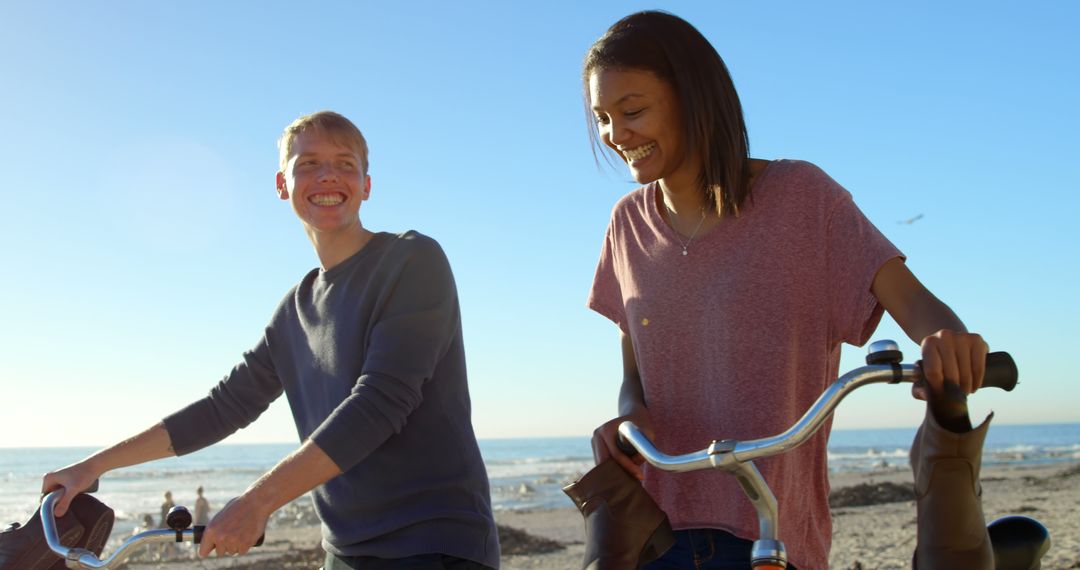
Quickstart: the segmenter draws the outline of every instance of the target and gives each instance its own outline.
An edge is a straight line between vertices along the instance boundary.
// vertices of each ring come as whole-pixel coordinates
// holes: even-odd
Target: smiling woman
[[[589,92],[601,141],[625,160],[635,180],[641,184],[662,178],[675,177],[692,182],[700,168],[700,157],[688,155],[685,151],[685,138],[679,114],[677,95],[670,84],[649,71],[632,69],[599,69],[589,75]]]
[[[726,65],[704,36],[685,20],[672,18],[626,18],[593,44],[584,59],[583,78],[586,99],[595,114],[601,140],[624,158],[630,158],[629,166],[637,181],[643,183],[659,179],[638,171],[634,163],[645,154],[653,152],[651,145],[665,146],[649,136],[665,136],[668,157],[663,161],[668,170],[683,168],[675,180],[699,187],[706,201],[714,201],[717,213],[737,212],[749,190],[746,161],[749,157],[749,144],[741,103]],[[676,64],[692,57],[695,65]],[[631,157],[624,155],[627,147],[637,152]],[[627,132],[622,132],[620,119],[625,119]],[[634,126],[648,130],[641,133],[632,132]],[[649,115],[653,116],[646,122],[637,122]],[[589,134],[595,142],[595,133],[590,128]]]
[[[959,461],[978,473],[980,447],[989,423],[973,429],[964,404],[951,408],[942,404],[950,386],[963,397],[981,385],[987,344],[913,276],[899,251],[857,208],[850,194],[820,168],[803,160],[751,160],[740,100],[720,56],[703,35],[685,20],[664,12],[646,10],[618,20],[586,53],[583,69],[584,92],[596,124],[593,139],[618,154],[641,187],[624,196],[613,207],[587,305],[619,327],[623,370],[618,416],[595,429],[593,445],[598,467],[580,480],[586,491],[575,496],[592,528],[602,529],[625,516],[651,518],[648,508],[625,512],[621,503],[608,501],[609,511],[596,510],[594,502],[608,500],[595,480],[609,481],[614,462],[638,478],[677,531],[678,543],[647,568],[684,568],[708,559],[705,569],[749,567],[759,520],[734,479],[710,473],[674,475],[639,465],[616,444],[618,425],[632,420],[664,450],[694,450],[706,435],[753,439],[782,432],[795,422],[837,375],[841,344],[865,344],[887,310],[913,341],[920,344],[927,386],[915,394],[931,403],[912,453],[912,465],[932,466],[937,461]],[[758,464],[780,504],[780,538],[790,546],[793,567],[826,568],[831,538],[826,455],[827,428],[789,455]],[[986,567],[989,545],[972,481],[959,479],[918,490],[919,568]],[[634,532],[591,535],[589,552],[619,560],[624,544],[641,564],[665,527],[652,525]],[[934,456],[935,443],[953,438],[968,442],[951,456]],[[940,512],[964,513],[965,525],[941,523]]]

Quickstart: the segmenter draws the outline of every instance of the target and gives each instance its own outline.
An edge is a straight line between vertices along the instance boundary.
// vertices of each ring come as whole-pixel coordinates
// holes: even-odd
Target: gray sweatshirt
[[[472,426],[458,299],[451,270],[441,247],[430,237],[411,231],[398,235],[379,233],[359,252],[326,272],[315,268],[282,300],[261,340],[207,396],[163,420],[177,455],[183,455],[213,444],[255,420],[283,391],[287,396],[301,441],[311,438],[344,472],[313,490],[315,508],[323,524],[323,548],[337,555],[396,558],[425,553],[441,553],[499,567],[498,538],[490,507],[489,485]]]

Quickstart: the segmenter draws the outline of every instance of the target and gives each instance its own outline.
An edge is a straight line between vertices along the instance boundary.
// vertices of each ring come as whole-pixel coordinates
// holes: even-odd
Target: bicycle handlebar
[[[985,371],[983,381],[982,388],[990,387],[994,387],[1002,389],[1006,391],[1012,391],[1015,387],[1018,381],[1018,369],[1012,357],[1007,352],[993,352],[987,355]]]
[[[67,567],[75,569],[113,569],[119,567],[126,558],[134,552],[133,547],[153,543],[190,541],[195,544],[200,544],[205,527],[201,525],[181,530],[159,529],[144,531],[128,538],[110,555],[103,560],[87,549],[67,547],[61,544],[54,514],[55,504],[59,497],[59,489],[47,494],[41,503],[40,514],[44,536],[49,548],[57,555],[64,559]],[[253,546],[261,546],[266,538],[263,533]],[[92,489],[98,488],[96,481]]]
[[[668,455],[659,451],[631,421],[620,423],[618,441],[620,449],[625,449],[622,440],[642,455],[647,462],[666,471],[682,472],[710,468],[723,469],[733,474],[757,512],[759,523],[759,537],[752,545],[751,558],[755,567],[782,568],[787,567],[786,550],[779,538],[777,502],[771,490],[753,463],[754,459],[783,453],[802,444],[815,433],[847,394],[865,385],[876,383],[919,382],[925,380],[918,365],[900,364],[903,356],[893,341],[879,341],[871,345],[867,365],[844,374],[826,389],[797,422],[783,433],[770,437],[747,441],[728,440],[714,441],[705,449],[681,455]],[[1016,386],[1018,376],[1016,365],[1006,352],[988,354],[982,387],[995,387],[1009,392]]]
[[[713,467],[717,468],[785,452],[801,444],[814,434],[843,398],[852,391],[868,384],[883,383],[916,382],[923,381],[922,370],[916,365],[892,362],[857,368],[843,375],[827,388],[802,417],[786,431],[775,436],[742,442],[731,440],[713,441],[707,448],[694,452],[675,456],[662,453],[644,436],[632,422],[622,422],[618,433],[651,464],[664,470],[680,472]],[[1010,392],[1018,382],[1018,372],[1015,363],[1008,353],[996,352],[988,355],[982,388],[994,387]]]

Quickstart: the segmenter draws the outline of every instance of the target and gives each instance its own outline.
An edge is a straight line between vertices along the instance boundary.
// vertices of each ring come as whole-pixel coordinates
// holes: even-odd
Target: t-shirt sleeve
[[[835,341],[861,346],[868,340],[878,325],[884,310],[873,294],[871,288],[876,274],[885,263],[895,257],[903,258],[903,254],[871,223],[855,204],[850,193],[819,169],[821,184],[825,185],[831,201],[825,238],[826,242],[828,270],[833,285],[830,289],[830,322]]]
[[[434,240],[424,238],[415,240],[416,246],[409,253],[397,278],[384,284],[383,301],[375,314],[362,372],[350,394],[311,435],[311,439],[344,471],[353,467],[394,434],[402,430],[411,412],[419,406],[423,397],[422,387],[434,374],[437,366],[460,331],[460,313],[456,288],[450,266],[443,251]]]
[[[164,424],[169,434],[173,449],[177,455],[188,454],[218,442],[257,419],[283,391],[272,361],[267,338],[265,334],[259,343],[244,354],[240,363],[203,398],[164,418]]]
[[[618,278],[616,261],[615,222],[614,217],[606,232],[592,287],[587,302],[587,307],[606,317],[612,321],[625,333],[630,334],[626,322],[622,291]]]

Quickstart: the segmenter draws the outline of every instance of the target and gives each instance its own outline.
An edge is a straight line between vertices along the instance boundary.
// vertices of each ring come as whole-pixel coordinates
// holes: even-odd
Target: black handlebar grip
[[[193,540],[194,544],[200,544],[202,540],[203,534],[206,526],[201,525],[197,525],[193,527]],[[257,540],[253,546],[255,547],[262,546],[264,542],[265,538],[265,532]]]
[[[99,491],[99,486],[100,480],[96,478],[91,485],[83,492],[86,493],[93,493]]]
[[[1014,361],[1008,353],[1004,352],[993,352],[987,355],[985,372],[982,387],[994,387],[1009,391],[1013,390],[1018,381],[1018,370]]]

